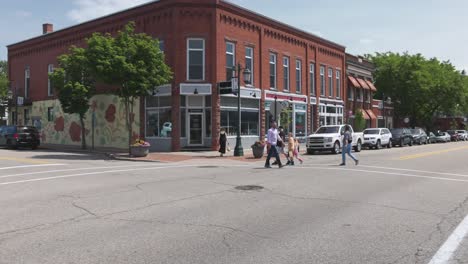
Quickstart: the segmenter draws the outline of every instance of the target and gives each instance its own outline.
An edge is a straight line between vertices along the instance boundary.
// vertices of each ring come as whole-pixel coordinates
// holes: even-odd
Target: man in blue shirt
[[[274,120],[271,125],[271,127],[268,131],[267,138],[267,142],[269,149],[268,154],[265,165],[265,168],[271,168],[270,163],[270,159],[273,155],[275,157],[279,168],[282,168],[283,166],[280,159],[277,148],[277,142],[282,142],[282,141],[281,137],[279,137],[277,128],[277,124]]]

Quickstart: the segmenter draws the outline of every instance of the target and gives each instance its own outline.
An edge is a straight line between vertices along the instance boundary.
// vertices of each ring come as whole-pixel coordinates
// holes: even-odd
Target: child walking
[[[297,138],[295,138],[294,141],[294,146],[293,157],[300,161],[301,165],[303,163],[303,159],[300,157],[299,152],[300,151],[299,146],[299,142]]]

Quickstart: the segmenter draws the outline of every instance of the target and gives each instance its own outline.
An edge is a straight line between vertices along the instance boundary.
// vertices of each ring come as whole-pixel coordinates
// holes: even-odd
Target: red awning
[[[360,84],[362,88],[366,89],[370,89],[370,88],[366,82],[366,81],[360,78],[356,78],[359,83]]]
[[[364,119],[369,120],[370,120],[370,118],[367,112],[365,112],[367,111],[363,109],[360,109],[356,110],[356,114],[358,111],[361,111],[362,114]]]
[[[374,85],[371,81],[366,80],[366,82],[372,91],[377,91],[376,87]]]
[[[376,116],[371,109],[366,109],[368,110],[365,110],[369,116],[371,120],[376,120],[377,118]]]
[[[352,76],[348,76],[348,80],[351,82],[352,86],[357,88],[361,88],[361,87],[358,81]]]

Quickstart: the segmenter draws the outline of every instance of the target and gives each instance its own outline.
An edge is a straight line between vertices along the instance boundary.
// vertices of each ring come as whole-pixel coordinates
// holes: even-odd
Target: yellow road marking
[[[427,152],[410,155],[400,157],[399,160],[408,160],[413,159],[430,156],[435,155],[437,155],[450,152],[455,151],[461,150],[468,149],[468,146],[463,146],[465,147],[460,147],[448,149],[437,151]]]
[[[50,162],[42,160],[31,159],[27,158],[23,158],[5,157],[0,157],[0,160],[4,160],[20,162],[32,164],[50,164]]]

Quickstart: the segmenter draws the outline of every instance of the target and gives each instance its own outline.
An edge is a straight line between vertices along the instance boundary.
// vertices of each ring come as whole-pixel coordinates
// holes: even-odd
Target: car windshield
[[[379,130],[364,130],[363,134],[366,134],[364,135],[369,134],[379,134]]]
[[[419,130],[417,129],[411,129],[411,133],[415,134],[419,134]]]
[[[448,130],[447,133],[451,135],[455,134],[456,132],[453,130]]]
[[[444,136],[446,134],[443,132],[439,132],[441,133],[437,133],[437,136]]]
[[[321,127],[315,132],[318,134],[336,133],[338,133],[339,127],[340,126],[334,126],[330,127]]]
[[[34,127],[18,127],[18,132],[21,133],[37,133],[37,129]]]
[[[402,134],[403,133],[403,129],[393,129],[392,128],[391,133],[395,135]]]
[[[455,132],[463,134],[466,132],[463,130],[458,130]]]

